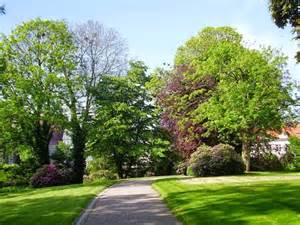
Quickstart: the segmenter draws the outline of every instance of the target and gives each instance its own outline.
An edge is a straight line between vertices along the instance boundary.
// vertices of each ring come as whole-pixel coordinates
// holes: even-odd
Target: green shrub
[[[280,156],[279,158],[274,152],[275,150],[266,145],[261,148],[253,149],[251,153],[251,170],[254,171],[279,171],[288,170],[288,171],[297,169],[296,168],[296,155],[289,149],[288,148],[284,154],[283,155],[280,151],[278,152]]]
[[[299,169],[300,168],[297,161],[296,154],[288,149],[287,149],[286,153],[279,159],[284,169],[284,170],[289,171],[295,171]]]
[[[87,159],[86,171],[88,175],[92,173],[94,173],[98,171],[108,170],[115,171],[115,169],[113,163],[108,159],[104,157],[89,157],[88,161]]]
[[[188,166],[188,162],[184,161],[183,161],[179,163],[178,163],[176,167],[176,174],[185,175],[189,175],[187,174],[188,172],[187,173]]]
[[[17,164],[1,164],[0,167],[0,187],[11,186],[25,186],[29,184],[29,181],[32,174],[32,168],[28,166],[30,165],[24,164],[19,165]]]
[[[118,179],[118,174],[117,176],[116,170],[110,160],[106,158],[102,157],[93,157],[95,158],[91,158],[88,160],[86,169],[87,175],[84,177],[85,181],[95,181],[101,179],[107,179],[111,180]]]
[[[149,160],[138,160],[142,162],[139,163],[144,165],[144,168],[140,166],[145,173],[146,176],[150,174],[153,175],[157,176],[168,175],[176,174],[177,173],[176,168],[176,163],[177,165],[180,160],[179,156],[176,152],[171,149],[167,148],[165,151],[157,153],[156,151],[152,151]]]
[[[295,153],[295,154],[300,156],[300,138],[299,138],[295,136],[290,136],[288,140],[289,140],[289,144],[288,146],[289,150]]]
[[[188,174],[196,176],[212,176],[227,175],[231,175],[242,174],[246,170],[240,155],[236,152],[232,146],[225,144],[220,144],[213,147],[211,147],[204,145],[200,146],[197,151],[192,154],[189,161]]]
[[[62,167],[67,168],[71,167],[72,157],[71,146],[61,141],[60,143],[59,141],[56,151],[51,155],[51,159],[55,162],[53,163],[60,166],[58,167]]]
[[[251,158],[251,170],[254,171],[280,171],[284,170],[283,164],[281,162],[277,156],[270,151],[266,151],[262,152],[258,152],[252,153]]]
[[[187,166],[186,175],[191,176],[197,176],[194,172],[194,170],[192,166],[189,166],[188,168]],[[192,164],[195,165],[197,164]]]
[[[93,172],[88,175],[84,177],[85,181],[91,182],[94,181],[98,180],[103,179],[113,180],[118,179],[118,175],[109,170],[99,170],[94,172]]]
[[[294,162],[289,164],[293,164],[291,165],[290,165],[293,169],[299,171],[300,169],[300,138],[295,136],[290,136],[289,139],[290,144],[288,146],[288,150],[293,153],[294,153],[295,159],[294,157]]]

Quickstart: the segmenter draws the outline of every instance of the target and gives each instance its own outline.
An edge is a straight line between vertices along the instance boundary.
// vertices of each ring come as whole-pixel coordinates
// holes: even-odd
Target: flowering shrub
[[[187,171],[188,175],[199,176],[213,176],[226,175],[243,174],[245,167],[239,154],[235,152],[234,148],[232,146],[224,144],[220,144],[213,147],[211,147],[204,145],[200,146],[197,151],[192,154],[189,162],[189,166]]]
[[[51,164],[49,165],[45,165],[37,170],[35,174],[31,177],[31,182],[30,182],[33,187],[41,187],[54,186],[67,184],[71,182],[71,177],[72,179],[71,172],[67,169],[60,169],[56,166]]]

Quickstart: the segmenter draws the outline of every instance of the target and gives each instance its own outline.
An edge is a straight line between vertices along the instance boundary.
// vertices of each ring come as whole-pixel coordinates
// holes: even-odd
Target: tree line
[[[140,61],[128,61],[127,48],[124,40],[118,32],[92,21],[72,26],[63,21],[44,20],[38,18],[17,26],[10,34],[1,38],[0,47],[1,74],[0,79],[0,152],[3,163],[12,156],[21,161],[32,160],[38,167],[50,163],[49,142],[55,132],[69,132],[72,142],[70,150],[70,166],[73,172],[72,183],[81,183],[85,172],[87,156],[101,157],[116,168],[119,177],[138,176],[137,168],[143,169],[143,165],[152,163],[158,166],[159,159],[174,154],[188,161],[192,153],[204,145],[213,146],[223,143],[233,146],[236,151],[242,155],[247,171],[251,168],[250,153],[258,144],[271,140],[270,130],[279,132],[285,122],[296,121],[294,107],[298,100],[294,93],[295,88],[286,68],[286,57],[278,51],[268,47],[257,50],[244,46],[241,34],[231,27],[206,27],[179,48],[175,56],[174,67],[159,68],[150,74],[146,65]]]

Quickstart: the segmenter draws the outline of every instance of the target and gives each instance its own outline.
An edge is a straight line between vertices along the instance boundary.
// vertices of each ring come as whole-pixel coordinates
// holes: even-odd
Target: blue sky
[[[289,28],[283,30],[276,27],[273,23],[269,14],[267,4],[268,0],[221,0],[219,1],[207,0],[99,0],[2,0],[1,2],[5,3],[7,10],[7,15],[0,17],[0,32],[7,34],[18,24],[36,17],[55,19],[65,19],[72,23],[84,22],[89,19],[99,21],[108,27],[112,27],[118,30],[127,41],[129,48],[131,58],[143,60],[151,69],[161,65],[163,62],[172,63],[176,49],[190,37],[206,26],[222,26],[227,25],[235,27],[239,32],[243,34],[246,41],[253,47],[257,47],[261,44],[269,45],[281,49],[285,54],[289,56],[289,67],[292,77],[300,81],[300,65],[296,65],[295,61],[293,57],[297,49],[297,42],[292,40],[292,35]]]

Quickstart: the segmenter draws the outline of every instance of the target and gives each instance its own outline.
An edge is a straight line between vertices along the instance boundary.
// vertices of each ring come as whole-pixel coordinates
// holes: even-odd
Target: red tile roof
[[[298,124],[294,127],[286,127],[282,129],[290,136],[295,136],[300,137],[300,124]]]
[[[293,136],[300,137],[300,124],[295,125],[297,126],[287,126],[282,129],[282,133],[283,132],[288,134],[288,136]],[[281,134],[275,131],[268,131],[269,134],[273,137],[277,137]]]

